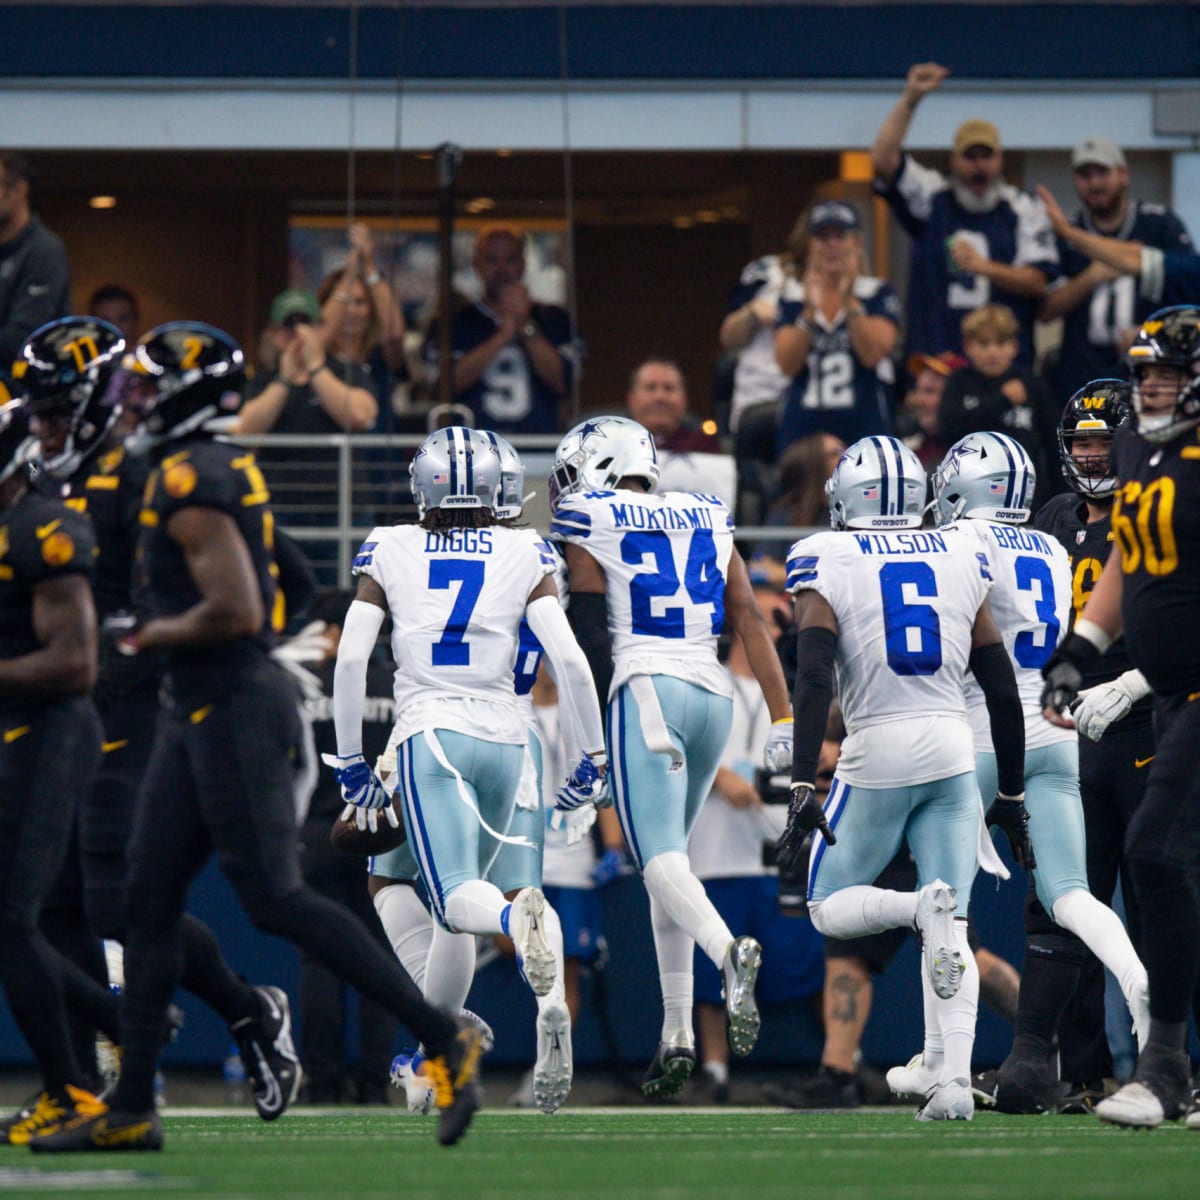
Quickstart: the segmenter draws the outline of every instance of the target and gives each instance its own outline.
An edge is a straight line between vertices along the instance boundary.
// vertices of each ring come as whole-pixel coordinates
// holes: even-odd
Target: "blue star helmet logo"
[[[580,431],[580,446],[583,447],[591,435],[602,432],[604,420],[589,420],[585,422]]]
[[[951,448],[943,462],[940,469],[942,474],[947,477],[953,473],[959,473],[962,468],[961,460],[970,455],[978,454],[979,450],[975,447],[960,442]]]

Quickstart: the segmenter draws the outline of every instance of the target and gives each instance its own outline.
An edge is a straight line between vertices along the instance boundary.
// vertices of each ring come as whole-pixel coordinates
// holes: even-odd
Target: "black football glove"
[[[1085,673],[1100,656],[1100,652],[1094,644],[1080,635],[1072,633],[1058,646],[1044,665],[1042,671],[1045,684],[1040,700],[1043,711],[1050,710],[1061,713],[1068,709],[1077,701]]]
[[[1008,840],[1013,858],[1018,865],[1027,871],[1033,871],[1037,866],[1028,827],[1029,816],[1022,797],[1013,799],[997,795],[985,815],[985,822],[989,828],[998,828],[1003,831]]]
[[[786,828],[777,842],[777,859],[780,870],[787,874],[794,874],[803,858],[805,842],[815,829],[820,831],[828,845],[836,845],[836,838],[829,825],[812,784],[792,784]]]

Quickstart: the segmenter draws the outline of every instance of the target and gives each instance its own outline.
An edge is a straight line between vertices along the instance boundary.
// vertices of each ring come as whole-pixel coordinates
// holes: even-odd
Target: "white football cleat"
[[[545,899],[543,893],[535,888],[523,888],[511,903],[509,917],[509,932],[517,952],[518,966],[536,996],[545,996],[552,990],[557,974],[557,961],[545,937],[544,924]]]
[[[906,1065],[890,1068],[886,1074],[886,1082],[893,1093],[899,1097],[927,1098],[937,1085],[941,1070],[925,1066],[923,1053],[919,1052],[911,1058]]]
[[[1164,1122],[1164,1112],[1162,1103],[1150,1089],[1138,1082],[1130,1082],[1106,1099],[1097,1104],[1094,1111],[1104,1122],[1124,1126],[1142,1128],[1155,1128]]]
[[[755,997],[755,987],[762,960],[761,946],[753,937],[743,936],[733,940],[727,949],[723,965],[723,990],[727,1019],[727,1039],[733,1054],[747,1056],[755,1046],[761,1025],[761,1020]]]
[[[916,1120],[925,1122],[943,1120],[972,1120],[974,1113],[974,1100],[969,1079],[958,1078],[937,1084],[926,1102],[916,1113]]]
[[[390,1074],[391,1083],[397,1087],[401,1087],[405,1090],[407,1110],[410,1114],[425,1115],[431,1111],[434,1099],[434,1088],[422,1071],[425,1056],[419,1050],[415,1055],[401,1054],[394,1058]]]
[[[533,1096],[538,1109],[547,1114],[556,1112],[564,1103],[570,1091],[573,1077],[573,1061],[570,1014],[564,1002],[559,1001],[545,1006],[537,1017],[537,1057],[532,1080]]]
[[[935,880],[920,890],[914,924],[921,935],[925,967],[936,995],[944,1000],[954,996],[960,988],[965,968],[962,952],[956,945],[954,918],[956,910],[956,890],[941,880]]]

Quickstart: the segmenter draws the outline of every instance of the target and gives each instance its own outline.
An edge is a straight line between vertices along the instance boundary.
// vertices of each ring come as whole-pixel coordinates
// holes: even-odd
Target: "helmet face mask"
[[[1073,491],[1091,500],[1101,501],[1112,497],[1116,482],[1111,463],[1112,435],[1130,419],[1131,386],[1122,380],[1104,379],[1089,382],[1068,401],[1058,427],[1059,453],[1063,476]],[[1102,453],[1081,453],[1081,443],[1090,439],[1102,440],[1105,447]]]
[[[12,399],[0,406],[0,483],[6,482],[19,470],[37,462],[40,452],[37,439],[32,435],[30,428],[31,411],[27,399]]]
[[[436,431],[424,440],[409,467],[412,493],[422,520],[429,512],[440,509],[487,509],[501,520],[502,459],[495,435],[462,426],[451,426]]]
[[[39,437],[44,438],[42,468],[57,477],[66,478],[74,474],[85,460],[101,446],[120,415],[120,408],[109,400],[109,385],[127,345],[123,336],[115,327],[94,317],[68,317],[48,323],[31,334],[22,347],[14,368],[29,399],[30,415],[39,421]]]
[[[860,529],[917,529],[922,523],[927,483],[926,474],[914,452],[897,439],[880,435],[862,438],[846,449],[825,486],[830,512],[831,527],[835,530]]]
[[[641,478],[651,493],[657,489],[659,477],[659,462],[653,438],[645,428],[637,422],[625,417],[599,417],[583,421],[563,436],[557,448],[549,482],[550,507],[553,511],[563,497],[580,490],[613,490],[625,478]]]
[[[1200,424],[1200,307],[1178,306],[1160,310],[1143,322],[1126,356],[1134,380],[1132,396],[1138,435],[1155,444],[1166,444]],[[1160,403],[1165,395],[1170,404]]]
[[[964,518],[982,519],[1008,524],[1023,524],[1029,519],[1036,482],[1036,472],[1027,451],[1011,437],[993,432],[979,432],[966,435],[953,445],[932,475],[933,509],[939,526]]]
[[[150,331],[139,341],[128,367],[142,380],[139,388],[124,382],[123,393],[141,411],[138,427],[126,444],[133,453],[142,453],[153,447],[204,429],[214,419],[236,412],[241,402],[241,390],[244,379],[244,358],[242,350],[227,333],[201,322],[169,322]]]

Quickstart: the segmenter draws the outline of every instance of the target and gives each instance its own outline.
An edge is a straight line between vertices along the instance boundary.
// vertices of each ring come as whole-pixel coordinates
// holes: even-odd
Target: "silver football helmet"
[[[932,476],[933,504],[938,526],[944,525],[961,518],[978,518],[1009,524],[1023,524],[1029,519],[1036,482],[1036,471],[1028,454],[1022,446],[1009,436],[994,432],[977,432],[964,436],[950,448]]]
[[[927,487],[926,474],[915,453],[896,438],[878,435],[863,438],[851,445],[842,455],[825,488],[830,511],[830,522],[833,530],[856,529],[897,529],[920,528]]]
[[[496,510],[497,519],[512,520],[520,517],[523,510],[526,468],[514,447],[503,437],[490,430],[480,430],[481,435],[495,446],[500,457],[501,467],[501,477],[499,503]]]
[[[424,440],[410,464],[411,489],[420,517],[436,508],[486,508],[499,513],[502,468],[499,447],[488,439],[482,431],[460,426],[450,426],[436,431]]]
[[[614,489],[623,477],[643,478],[652,493],[657,487],[659,475],[658,457],[653,438],[643,426],[629,418],[612,416],[588,419],[577,425],[564,436],[557,447],[549,482],[549,502],[553,511],[561,497],[582,489]]]

